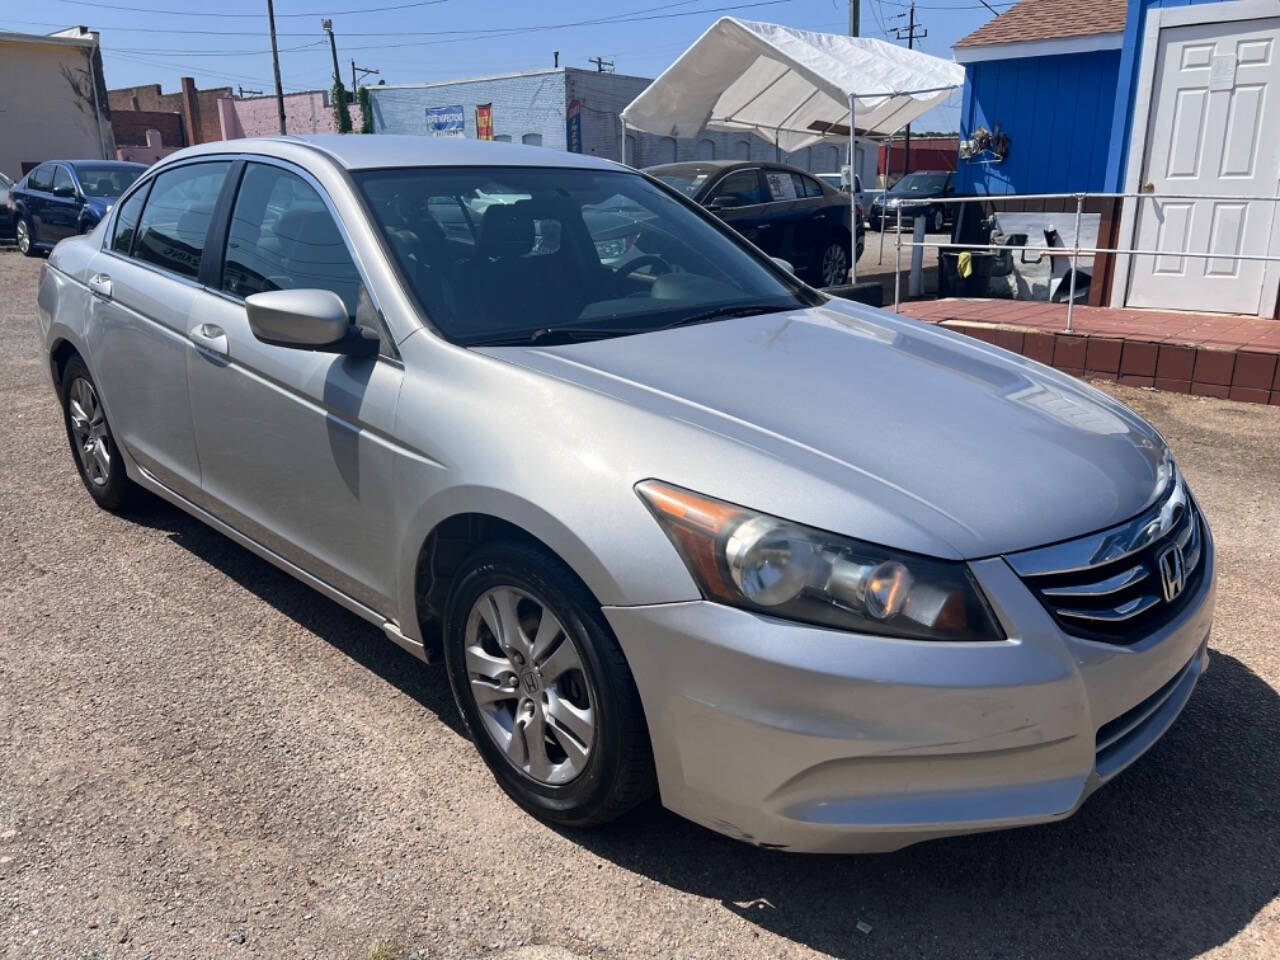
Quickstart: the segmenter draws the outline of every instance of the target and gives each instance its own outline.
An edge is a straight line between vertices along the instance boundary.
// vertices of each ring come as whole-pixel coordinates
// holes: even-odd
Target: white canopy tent
[[[848,139],[852,161],[854,137],[885,139],[932,108],[963,84],[964,69],[956,63],[875,39],[811,32],[778,25],[723,17],[714,24],[622,112],[623,159],[627,129],[678,138],[694,136],[702,130],[749,132],[790,153],[826,139]]]

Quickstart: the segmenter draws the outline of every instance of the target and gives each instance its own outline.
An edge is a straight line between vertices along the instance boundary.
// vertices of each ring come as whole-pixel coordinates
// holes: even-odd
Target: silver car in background
[[[1069,376],[963,336],[814,292],[681,195],[628,168],[581,155],[471,141],[335,136],[215,142],[180,151],[149,170],[92,234],[59,243],[40,277],[40,330],[75,461],[88,491],[104,509],[127,509],[143,490],[165,498],[380,627],[391,640],[430,663],[442,659],[467,728],[498,782],[524,809],[557,824],[585,826],[614,819],[655,794],[674,812],[751,844],[802,851],[885,851],[931,837],[1059,820],[1145,751],[1174,722],[1206,664],[1215,588],[1211,532],[1160,435],[1130,410]]]

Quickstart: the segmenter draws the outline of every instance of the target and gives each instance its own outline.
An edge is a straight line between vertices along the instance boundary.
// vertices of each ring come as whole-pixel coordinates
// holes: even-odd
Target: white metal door
[[[1161,31],[1146,149],[1143,190],[1161,194],[1195,194],[1225,197],[1217,200],[1139,200],[1135,249],[1162,251],[1157,255],[1132,257],[1128,302],[1130,306],[1254,314],[1259,311],[1267,274],[1267,263],[1188,254],[1268,253],[1276,204],[1244,198],[1276,195],[1280,168],[1280,62],[1280,18],[1167,28]]]

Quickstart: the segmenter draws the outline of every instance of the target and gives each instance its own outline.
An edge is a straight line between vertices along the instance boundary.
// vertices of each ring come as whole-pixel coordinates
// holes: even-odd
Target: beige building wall
[[[53,159],[115,158],[115,145],[105,101],[105,88],[98,91],[98,108],[95,112],[92,59],[96,54],[96,46],[91,40],[75,40],[0,33],[0,170],[16,179],[22,172],[24,163],[31,164]]]

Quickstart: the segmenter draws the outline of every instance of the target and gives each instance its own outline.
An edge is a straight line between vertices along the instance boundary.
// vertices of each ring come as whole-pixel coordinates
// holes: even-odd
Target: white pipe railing
[[[1280,262],[1280,254],[1269,254],[1177,251],[1111,247],[1084,247],[1080,245],[1080,226],[1085,201],[1090,199],[1177,200],[1239,201],[1280,203],[1280,196],[1255,196],[1173,193],[1160,194],[1136,192],[1112,193],[1089,193],[999,194],[930,198],[914,201],[906,197],[906,202],[932,205],[975,202],[990,203],[1059,200],[1075,200],[1073,245],[1060,251],[1055,248],[1048,249],[1050,257],[1071,255],[1071,262],[1066,317],[1066,332],[1072,332],[1078,261],[1080,255],[1110,254],[1132,256],[1174,256],[1190,259],[1218,259],[1244,261]],[[916,241],[913,236],[906,244],[911,247],[1002,252],[1037,250],[1043,254],[1047,248],[1042,245],[1008,245],[972,243]],[[894,313],[900,312],[900,283],[903,215],[901,201],[896,209],[895,245]],[[883,248],[885,209],[881,210],[881,252]],[[888,203],[887,191],[881,191],[883,201]]]

